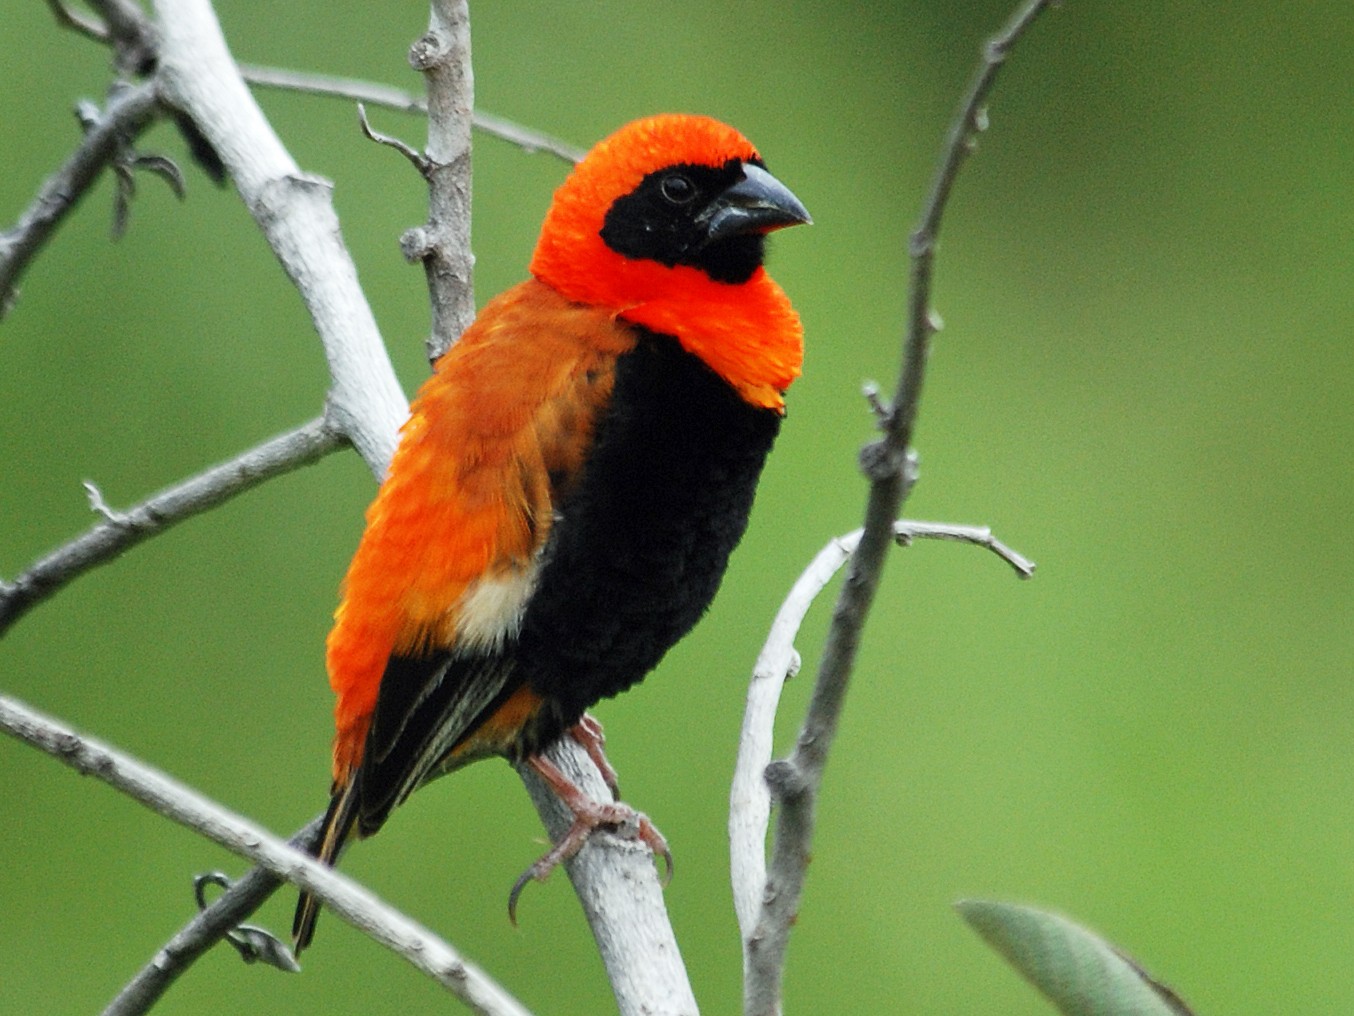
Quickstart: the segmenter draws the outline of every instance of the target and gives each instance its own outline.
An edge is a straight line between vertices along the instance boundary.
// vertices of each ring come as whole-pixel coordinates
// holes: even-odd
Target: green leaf
[[[1135,961],[1091,932],[1061,916],[1023,906],[986,901],[962,901],[955,905],[968,924],[1067,1016],[1192,1016],[1191,1010],[1174,992],[1149,976]]]

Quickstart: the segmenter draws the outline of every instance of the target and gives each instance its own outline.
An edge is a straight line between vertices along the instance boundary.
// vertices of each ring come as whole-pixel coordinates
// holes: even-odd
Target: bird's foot
[[[621,802],[597,802],[589,797],[552,763],[537,754],[526,761],[542,777],[572,814],[574,818],[569,830],[550,850],[524,871],[516,881],[509,895],[508,908],[510,920],[516,926],[516,906],[522,891],[530,881],[544,882],[556,866],[575,856],[599,827],[621,832],[646,844],[656,857],[662,857],[665,865],[664,886],[670,880],[673,872],[673,857],[665,839],[646,815]]]

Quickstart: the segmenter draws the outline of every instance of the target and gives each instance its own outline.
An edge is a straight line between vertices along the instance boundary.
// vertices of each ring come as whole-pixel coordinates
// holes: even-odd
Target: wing
[[[368,514],[368,525],[346,580],[344,596],[327,649],[331,682],[338,696],[334,777],[338,789],[360,774],[359,829],[367,835],[417,786],[437,773],[489,753],[513,753],[513,726],[535,707],[514,679],[513,649],[525,607],[533,594],[542,552],[549,540],[555,506],[578,481],[587,458],[595,420],[610,396],[616,357],[634,344],[633,334],[602,311],[569,303],[542,283],[528,281],[492,301],[447,355],[416,399],[388,477]]]
[[[360,769],[361,791],[357,817],[359,831],[365,836],[380,828],[392,809],[400,804],[418,785],[452,766],[442,764],[449,757],[462,765],[489,752],[476,749],[477,734],[512,691],[512,657],[506,654],[461,656],[446,652],[429,657],[391,656],[382,679],[383,686],[369,730],[366,753]]]

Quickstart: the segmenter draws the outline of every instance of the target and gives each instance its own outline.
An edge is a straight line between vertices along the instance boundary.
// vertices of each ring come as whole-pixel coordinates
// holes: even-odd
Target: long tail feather
[[[352,834],[357,817],[359,779],[355,776],[332,794],[324,823],[324,833],[315,856],[322,862],[332,867],[336,862],[341,851]],[[311,943],[320,908],[320,901],[309,892],[302,892],[296,909],[292,932],[295,951],[297,955]]]

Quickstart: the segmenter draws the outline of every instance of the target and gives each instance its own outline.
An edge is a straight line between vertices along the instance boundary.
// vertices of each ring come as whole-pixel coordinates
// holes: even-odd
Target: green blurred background
[[[972,895],[1040,902],[1092,923],[1208,1013],[1354,1013],[1354,633],[1348,441],[1354,431],[1354,88],[1354,9],[1347,3],[1068,3],[1035,27],[997,87],[990,131],[960,182],[942,240],[936,294],[943,320],[918,434],[923,472],[909,514],[990,525],[1041,566],[1029,584],[977,549],[924,544],[890,561],[825,786],[814,866],[790,953],[788,1012],[1037,1014],[1048,1010],[952,913],[951,901]],[[743,128],[818,223],[777,239],[772,267],[806,319],[808,361],[746,538],[711,615],[641,690],[600,708],[629,800],[656,817],[678,858],[667,900],[704,1012],[736,1012],[741,964],[727,886],[726,795],[747,675],[777,605],[799,570],[829,537],[859,524],[864,494],[854,455],[871,430],[859,383],[895,378],[904,295],[906,237],[980,40],[1007,17],[1010,1],[821,4],[799,1],[651,3],[473,4],[479,105],[586,145],[634,115],[677,109],[711,112]],[[326,388],[325,362],[300,304],[237,199],[191,170],[186,204],[144,177],[128,237],[111,246],[106,179],[33,267],[0,337],[0,572],[7,577],[92,523],[79,482],[91,478],[118,507],[317,414]],[[0,643],[0,687],[156,764],[280,833],[292,831],[324,805],[331,701],[322,670],[322,639],[373,482],[354,454],[337,455],[198,518],[82,579],[26,617]],[[96,1012],[190,913],[192,873],[239,861],[19,743],[0,738],[0,1013]],[[613,1001],[564,878],[527,891],[518,931],[503,916],[507,887],[539,849],[540,828],[511,770],[486,763],[419,795],[343,868],[451,939],[540,1013],[606,1013]],[[267,92],[260,101],[303,168],[332,177],[345,234],[407,392],[426,375],[423,273],[401,262],[396,238],[424,215],[424,188],[401,158],[360,138],[349,103]],[[441,1011],[457,1008],[410,968],[330,917],[299,978],[248,967],[220,948],[173,989],[158,1014]],[[108,59],[95,45],[55,28],[44,4],[4,0],[0,222],[10,222],[76,141],[71,102],[104,94]],[[220,2],[220,15],[238,58],[421,87],[404,54],[427,20],[419,4]],[[480,301],[519,279],[563,165],[478,137],[474,228]],[[780,740],[789,743],[810,682],[788,689]],[[812,668],[829,610],[811,614],[799,647]],[[376,111],[376,127],[418,140],[419,122]],[[294,898],[284,893],[258,919],[283,930]],[[179,139],[160,127],[144,147],[180,155]]]

